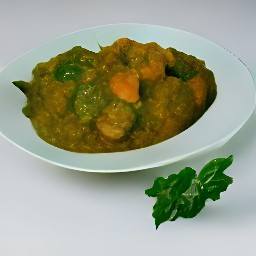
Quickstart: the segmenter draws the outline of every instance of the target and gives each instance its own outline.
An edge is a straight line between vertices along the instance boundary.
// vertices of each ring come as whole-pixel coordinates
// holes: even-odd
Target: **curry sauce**
[[[51,59],[47,62],[37,64],[33,71],[33,78],[30,82],[20,81],[12,82],[27,96],[27,103],[22,112],[29,118],[37,134],[46,142],[62,149],[75,152],[94,153],[126,151],[145,147],[159,143],[176,135],[187,129],[203,115],[216,98],[217,89],[213,73],[206,66],[204,61],[171,48],[165,49],[153,42],[144,44],[125,38],[121,38],[109,46],[103,47],[96,53],[78,46]]]

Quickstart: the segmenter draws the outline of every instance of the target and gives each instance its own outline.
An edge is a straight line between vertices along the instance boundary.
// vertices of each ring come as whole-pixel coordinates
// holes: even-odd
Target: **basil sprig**
[[[233,160],[233,156],[232,155],[226,158],[218,158],[211,161],[204,166],[198,175],[195,170],[189,167],[184,168],[177,174],[172,174],[166,178],[160,177],[155,180],[152,187],[144,191],[150,197],[156,197],[157,201],[153,207],[153,212],[152,216],[154,216],[156,228],[162,223],[169,220],[174,222],[178,217],[189,218],[194,218],[203,208],[207,199],[211,199],[214,201],[220,199],[220,193],[226,191],[227,187],[234,182],[232,178],[224,174],[224,170],[232,164]]]

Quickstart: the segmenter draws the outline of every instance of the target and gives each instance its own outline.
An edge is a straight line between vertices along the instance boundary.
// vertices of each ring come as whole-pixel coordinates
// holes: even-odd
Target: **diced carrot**
[[[140,96],[139,95],[139,81],[137,72],[135,70],[131,70],[129,71],[116,73],[111,79],[109,83],[109,85],[113,93],[119,97],[121,99],[126,101],[130,103],[134,103],[138,101]]]

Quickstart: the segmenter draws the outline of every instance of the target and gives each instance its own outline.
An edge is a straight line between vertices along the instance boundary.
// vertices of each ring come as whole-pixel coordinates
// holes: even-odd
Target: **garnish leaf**
[[[73,63],[70,61],[62,61],[61,63],[56,66],[55,67],[53,72],[54,74],[54,78],[58,81],[62,82],[71,81],[78,81],[80,77],[83,72],[83,70],[81,66],[75,63]]]
[[[203,167],[198,177],[195,170],[189,167],[186,167],[177,174],[172,174],[166,178],[160,177],[155,180],[152,187],[146,190],[145,194],[151,197],[156,197],[157,201],[153,207],[153,212],[152,216],[154,216],[156,228],[162,223],[169,220],[174,222],[178,217],[189,218],[194,218],[204,207],[207,199],[218,200],[220,197],[220,193],[225,191],[229,185],[233,183],[233,179],[222,172],[231,165],[233,161],[233,155],[226,158],[218,158],[211,161]]]
[[[209,198],[213,200],[214,201],[219,199],[220,197],[220,193],[226,191],[228,185],[232,184],[233,180],[232,178],[228,176],[223,173],[225,169],[229,167],[232,164],[233,160],[233,156],[229,156],[228,158],[220,158],[212,160],[212,161],[205,165],[201,171],[198,176],[198,180],[199,180],[203,188],[205,195],[207,194],[207,198]]]
[[[18,81],[13,81],[12,83],[18,88],[19,88],[25,95],[30,85],[30,83],[20,80]]]

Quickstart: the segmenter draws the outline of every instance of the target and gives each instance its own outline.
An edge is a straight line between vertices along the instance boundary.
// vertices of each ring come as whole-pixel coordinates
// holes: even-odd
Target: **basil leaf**
[[[157,197],[157,201],[153,208],[153,217],[155,218],[155,222],[156,228],[163,222],[169,220],[176,219],[178,212],[177,210],[183,207],[186,202],[186,197],[182,196],[191,186],[193,180],[195,179],[196,173],[192,168],[187,167],[179,172],[178,174],[171,174],[166,180],[162,177],[156,179],[152,188],[146,190],[145,193],[149,196]]]
[[[30,85],[30,84],[29,82],[25,82],[25,81],[20,80],[18,81],[13,81],[12,83],[18,88],[19,88],[25,95],[27,91]]]
[[[56,80],[61,82],[72,81],[77,81],[79,80],[82,73],[83,73],[83,69],[78,65],[71,62],[65,61],[63,61],[55,67],[54,72],[54,76]]]
[[[232,178],[228,176],[223,173],[225,169],[229,167],[232,164],[233,160],[233,156],[229,156],[228,158],[221,158],[212,160],[212,161],[205,165],[201,171],[198,176],[198,180],[199,180],[203,188],[205,196],[206,196],[214,201],[219,199],[220,197],[220,193],[226,191],[228,185],[232,184],[233,180]]]
[[[228,158],[222,158],[214,159],[204,166],[198,176],[197,175],[195,170],[189,167],[186,167],[177,174],[172,174],[166,178],[160,177],[155,180],[152,187],[146,190],[145,189],[145,194],[151,197],[156,197],[157,201],[153,207],[153,212],[152,216],[154,216],[156,228],[162,223],[169,220],[174,222],[178,217],[189,218],[193,218],[204,208],[206,200],[209,199],[216,200],[220,198],[220,193],[226,190],[229,185],[233,182],[233,179],[222,172],[231,165],[233,160],[233,156],[229,156]]]

